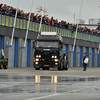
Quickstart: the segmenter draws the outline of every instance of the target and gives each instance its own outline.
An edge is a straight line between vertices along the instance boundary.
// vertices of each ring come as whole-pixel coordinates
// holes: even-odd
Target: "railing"
[[[41,31],[58,32],[56,33],[58,33],[62,36],[64,37],[75,38],[75,32],[76,31],[72,32],[72,31],[68,29],[62,28],[51,26],[44,24],[42,24],[41,27]],[[93,34],[83,33],[78,31],[77,37],[76,38],[79,39],[87,41],[96,42],[98,42],[99,44],[100,40],[100,36],[92,35]],[[1,12],[0,17],[0,25],[9,27],[13,27],[15,18],[13,17],[15,16],[10,16],[9,14],[9,16],[5,14],[4,16]],[[17,19],[16,24],[16,28],[25,29],[27,29],[28,21],[29,20],[25,19],[17,18],[16,21]],[[30,23],[29,30],[32,31],[39,32],[39,29],[40,23],[38,23],[34,21],[30,21]]]

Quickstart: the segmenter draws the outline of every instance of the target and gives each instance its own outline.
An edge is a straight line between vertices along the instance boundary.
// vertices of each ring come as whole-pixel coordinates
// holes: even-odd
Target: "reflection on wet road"
[[[11,75],[7,76],[8,75],[0,75],[0,93],[60,93],[67,92],[72,90],[76,90],[81,88],[85,88],[87,87],[94,86],[94,84],[96,89],[97,87],[98,91],[96,91],[96,90],[92,88],[79,91],[77,92],[81,93],[85,92],[90,93],[94,93],[99,92],[100,94],[100,84],[99,86],[100,81],[100,77],[84,77],[86,78],[75,77],[59,76],[25,76],[13,75],[15,76]]]

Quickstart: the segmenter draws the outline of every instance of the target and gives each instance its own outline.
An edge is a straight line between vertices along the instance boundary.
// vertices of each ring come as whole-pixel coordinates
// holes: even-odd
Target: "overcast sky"
[[[56,19],[58,19],[58,21],[65,20],[65,21],[70,23],[74,23],[74,12],[75,14],[75,19],[78,19],[79,18],[79,14],[81,2],[81,0],[45,0],[45,6],[48,10],[50,18],[52,16]],[[86,20],[85,21],[85,23],[88,23],[90,18],[100,18],[100,8],[98,8],[100,5],[100,0],[83,0],[81,14],[80,19]],[[19,7],[21,11],[23,8],[24,12],[29,12],[31,7],[30,8],[32,0],[19,0]],[[0,0],[1,3],[6,4],[12,6],[16,8],[17,6],[17,0]],[[35,12],[35,10],[38,6],[42,6],[44,5],[43,1],[44,3],[44,0],[34,0],[33,5],[32,13],[33,12]]]

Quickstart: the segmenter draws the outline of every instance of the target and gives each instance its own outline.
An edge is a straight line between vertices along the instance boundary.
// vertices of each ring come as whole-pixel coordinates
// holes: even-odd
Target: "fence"
[[[51,26],[44,24],[42,24],[41,27],[41,31],[58,32],[56,33],[60,34],[60,36],[72,38],[75,38],[75,31],[73,33],[71,30],[57,27]],[[96,42],[98,42],[99,44],[100,40],[100,36],[96,36],[91,34],[80,32],[79,33],[78,31],[77,36],[76,38],[79,39],[87,41]],[[1,12],[0,17],[0,25],[9,27],[13,27],[15,18],[13,16],[9,16],[5,14],[4,16]],[[17,18],[16,21],[17,19],[16,24],[16,28],[25,29],[27,29],[28,21],[29,20],[25,19]],[[32,31],[39,32],[39,29],[40,23],[38,23],[34,21],[30,21],[30,23],[29,30]]]

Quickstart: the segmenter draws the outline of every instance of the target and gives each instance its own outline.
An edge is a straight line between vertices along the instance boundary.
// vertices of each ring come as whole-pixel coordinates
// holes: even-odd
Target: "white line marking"
[[[54,96],[63,94],[72,92],[76,92],[80,90],[87,89],[92,87],[96,87],[95,86],[91,86],[91,87],[79,89],[70,91],[63,93],[55,94],[46,96],[34,98],[28,99],[26,100],[35,100],[45,98]]]

